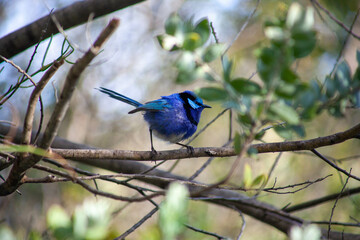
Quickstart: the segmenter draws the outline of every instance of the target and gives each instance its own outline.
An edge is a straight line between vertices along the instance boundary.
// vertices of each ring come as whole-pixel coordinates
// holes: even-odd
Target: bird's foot
[[[152,147],[151,150],[151,155],[150,155],[152,160],[153,160],[156,165],[156,155],[158,154],[156,150]]]
[[[181,146],[186,147],[188,152],[192,155],[195,153],[194,148],[191,146],[179,143],[175,143]]]

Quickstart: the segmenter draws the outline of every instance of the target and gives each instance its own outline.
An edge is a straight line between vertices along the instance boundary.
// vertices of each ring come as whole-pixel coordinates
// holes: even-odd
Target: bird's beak
[[[203,104],[202,107],[205,108],[213,108],[211,106]]]

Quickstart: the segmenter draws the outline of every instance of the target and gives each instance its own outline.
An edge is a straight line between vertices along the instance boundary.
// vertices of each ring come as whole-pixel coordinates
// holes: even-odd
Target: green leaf
[[[207,101],[222,101],[228,98],[228,94],[224,89],[213,87],[205,87],[207,88],[202,88],[196,91],[197,95],[201,98]]]
[[[199,34],[194,32],[193,32],[185,34],[185,38],[183,44],[183,48],[186,50],[190,51],[194,51],[196,48],[200,47],[202,43],[201,42],[201,38]]]
[[[244,168],[243,184],[245,188],[249,188],[251,186],[252,180],[252,170],[249,164],[247,163],[245,163]]]
[[[293,84],[281,84],[276,88],[275,93],[277,96],[285,99],[289,99],[289,100],[293,99],[295,94],[297,90],[297,86]]]
[[[251,115],[247,113],[245,114],[238,114],[238,119],[240,122],[241,123],[245,125],[250,126],[254,125],[254,121]]]
[[[198,33],[200,35],[201,39],[201,45],[205,44],[208,39],[210,35],[210,27],[209,22],[207,18],[205,18],[197,23],[194,29],[194,32]]]
[[[273,41],[277,43],[280,43],[285,41],[287,37],[285,32],[284,31],[281,27],[273,26],[269,27],[266,27],[264,32],[266,37]]]
[[[345,61],[344,61],[340,63],[337,68],[334,76],[334,80],[338,91],[342,94],[345,94],[349,92],[350,88],[350,82],[352,81],[350,69],[348,65]]]
[[[257,69],[261,78],[264,82],[269,83],[273,80],[274,76],[276,73],[276,67],[278,60],[277,62],[279,52],[277,51],[273,48],[265,48],[261,50],[257,63]]]
[[[288,67],[284,67],[282,70],[281,75],[281,79],[287,83],[294,83],[298,81],[299,79],[299,78],[295,72],[293,71]]]
[[[289,140],[293,138],[293,132],[288,128],[281,125],[278,125],[274,127],[275,132],[281,137],[285,139]]]
[[[29,145],[12,145],[0,144],[0,152],[10,152],[27,153],[31,153],[37,155],[47,157],[45,156],[50,156],[50,152],[49,154],[46,150]]]
[[[181,71],[189,72],[194,70],[196,66],[195,59],[195,57],[193,53],[188,51],[184,51],[181,55],[179,59],[177,60],[176,65],[180,72]]]
[[[328,98],[330,98],[334,96],[337,90],[336,84],[334,80],[330,76],[326,76],[324,84],[325,89],[325,93]]]
[[[222,63],[224,79],[226,82],[230,82],[231,76],[232,67],[233,63],[231,60],[230,61],[226,55],[222,58]]]
[[[294,41],[293,50],[293,54],[295,58],[300,58],[304,57],[308,55],[312,52],[316,45],[316,35],[314,31],[310,31],[308,32],[295,32],[292,34],[292,38]]]
[[[360,66],[360,50],[357,50],[356,53],[356,57],[358,65]]]
[[[165,239],[177,239],[177,236],[183,232],[185,228],[184,224],[187,222],[187,216],[188,198],[189,194],[186,187],[176,182],[170,184],[169,189],[166,194],[165,200],[160,207],[159,222],[159,226],[164,240]]]
[[[172,36],[166,35],[159,35],[158,34],[157,39],[160,45],[164,50],[171,51],[179,50],[178,43],[178,39]]]
[[[195,71],[179,71],[179,72],[176,79],[176,83],[181,84],[188,84],[194,81],[197,77],[197,75]]]
[[[293,124],[295,125],[299,123],[299,117],[296,111],[290,106],[289,106],[282,102],[277,102],[272,104],[271,104],[269,108],[269,112],[277,116],[279,119],[284,121],[288,123],[289,124]]]
[[[235,134],[234,141],[234,145],[235,153],[239,154],[242,148],[243,140],[241,135],[237,132]]]
[[[255,157],[258,153],[257,149],[253,147],[251,147],[247,150],[247,154],[251,157]]]
[[[305,9],[299,3],[295,2],[290,6],[287,17],[286,22],[287,27],[293,31],[309,31],[313,28],[314,22],[314,12],[313,8],[309,7]]]
[[[252,180],[251,187],[255,187],[259,185],[261,186],[262,184],[266,183],[268,178],[266,174],[260,174],[262,175],[258,175],[253,181]]]
[[[206,62],[211,62],[220,57],[225,49],[225,46],[222,44],[213,44],[209,46],[205,49],[205,50],[202,56],[203,61]]]
[[[262,91],[262,88],[256,83],[247,79],[243,78],[237,78],[230,82],[231,85],[238,93],[246,95],[260,95]]]
[[[171,14],[169,18],[166,20],[165,25],[165,32],[170,35],[175,36],[176,32],[182,29],[183,21],[178,14],[174,13],[172,14]]]

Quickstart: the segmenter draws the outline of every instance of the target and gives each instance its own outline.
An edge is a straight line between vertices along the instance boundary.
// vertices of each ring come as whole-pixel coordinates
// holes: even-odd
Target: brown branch
[[[24,121],[23,133],[22,138],[22,144],[26,144],[24,145],[30,144],[34,115],[35,110],[37,101],[42,91],[48,82],[58,69],[64,62],[64,58],[59,61],[54,61],[53,65],[47,70],[34,89],[30,97]]]
[[[40,142],[39,147],[47,150],[51,145],[56,135],[62,121],[68,108],[71,98],[81,74],[92,60],[98,53],[101,47],[119,25],[119,19],[113,19],[101,33],[93,45],[84,55],[84,56],[77,60],[70,70],[66,78],[62,92],[48,123],[44,134]],[[41,160],[42,156],[38,156],[30,155],[29,157],[16,161],[15,162],[8,177],[5,182],[0,185],[0,196],[8,195],[16,190],[21,183],[21,180],[25,174],[25,171]]]
[[[360,36],[356,34],[350,29],[342,22],[335,17],[331,12],[321,5],[318,1],[314,0],[309,0],[312,2],[323,11],[335,22],[342,28],[347,32],[357,39],[360,40]]]
[[[338,198],[340,199],[341,198],[347,197],[351,195],[360,193],[360,187],[355,188],[349,189],[348,190],[338,193],[333,194],[316,199],[301,203],[297,205],[291,206],[293,207],[288,207],[284,209],[283,210],[290,213],[291,212],[302,210],[317,206],[317,205],[322,204],[326,202],[334,200]]]
[[[232,209],[235,209],[275,228],[286,234],[288,233],[293,225],[302,225],[305,221],[302,219],[291,215],[270,205],[248,197],[234,191],[219,189],[211,189],[206,192],[202,193],[203,201],[209,202]],[[131,174],[144,172],[151,167],[138,162],[130,161],[116,161],[109,159],[76,159],[76,161],[89,165],[109,170],[114,172]],[[73,143],[64,139],[57,137],[51,146],[54,148],[71,148],[88,149],[92,147],[86,145]],[[153,169],[148,175],[153,176],[164,177],[182,180],[186,180],[186,178],[163,171],[159,169]],[[331,239],[360,239],[360,235],[333,231],[331,231]],[[168,187],[169,182],[165,182],[159,179],[148,179],[143,182],[165,189]],[[9,131],[10,127],[0,123],[0,134],[5,134]],[[19,142],[21,137],[20,129],[13,137],[15,142]],[[193,186],[189,186],[189,192],[199,191],[202,187]],[[323,229],[323,236],[326,236],[327,230]],[[207,198],[212,195],[212,198]]]
[[[194,152],[190,153],[185,149],[162,151],[158,151],[156,155],[154,155],[149,151],[112,150],[104,149],[52,149],[53,152],[58,154],[65,158],[76,160],[91,158],[92,159],[99,159],[104,158],[108,159],[129,160],[143,161],[166,160],[182,159],[186,158],[211,157],[222,157],[235,156],[237,155],[234,149],[229,147],[220,148],[212,147],[208,147],[206,148],[194,148]],[[249,147],[256,149],[258,153],[281,152],[291,151],[312,150],[316,148],[337,144],[353,138],[358,134],[360,134],[360,124],[359,124],[343,132],[339,132],[331,135],[307,140],[297,141],[278,142],[272,143],[253,144]]]
[[[64,30],[86,23],[88,21],[90,14],[93,14],[94,19],[98,18],[110,13],[136,4],[145,0],[89,0],[85,1],[78,1],[66,7],[53,12],[51,14],[58,22]],[[49,22],[50,14],[49,14],[28,25],[21,28],[5,36],[0,39],[0,54],[7,58],[10,58],[35,44],[39,41],[41,35],[43,34],[43,40],[60,32],[53,20]],[[47,31],[43,33],[45,26],[47,26]]]

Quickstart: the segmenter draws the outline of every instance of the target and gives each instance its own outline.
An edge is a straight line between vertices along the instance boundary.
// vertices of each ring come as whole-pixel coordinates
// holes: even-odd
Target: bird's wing
[[[167,108],[170,108],[171,106],[167,100],[163,99],[159,99],[157,100],[151,101],[144,104],[129,112],[129,114],[131,114],[140,111],[159,111],[163,110]]]

